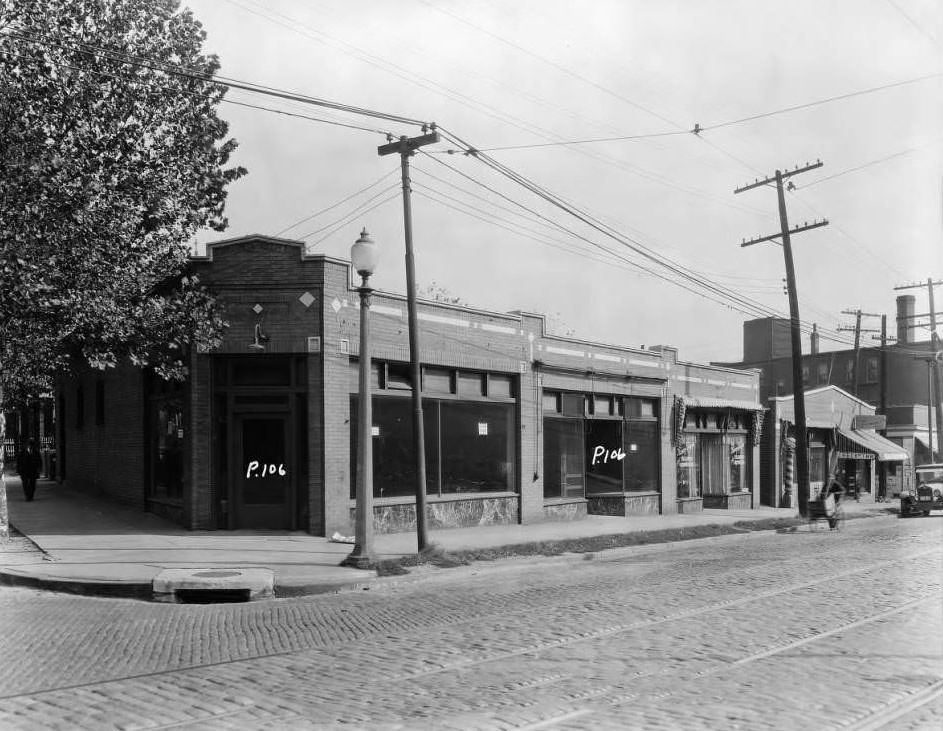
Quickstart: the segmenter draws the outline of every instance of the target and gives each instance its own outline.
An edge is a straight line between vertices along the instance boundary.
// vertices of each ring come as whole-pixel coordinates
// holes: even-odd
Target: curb
[[[619,549],[703,540],[724,536],[789,530],[784,526],[750,527],[765,520],[796,520],[793,530],[808,523],[801,519],[772,518],[732,523],[710,523],[698,527],[712,531],[709,535],[683,536],[684,528],[668,528],[636,533],[615,533],[575,539],[565,539],[503,545],[485,549],[459,549],[447,553],[451,556],[469,562],[461,565],[489,564],[502,559],[525,558],[554,558],[569,554],[590,554]],[[89,596],[156,601],[152,582],[89,580],[41,577],[0,568],[0,585],[15,586]],[[445,569],[430,562],[403,566],[406,574],[366,577],[355,581],[318,584],[275,584],[273,599],[278,599],[364,591],[376,586],[421,581],[423,577],[412,574],[411,570],[423,566]],[[892,512],[876,512],[870,513],[854,513],[846,519],[895,517]],[[594,548],[574,550],[578,544],[588,542],[610,543]],[[501,553],[490,558],[476,558],[473,554],[487,552]],[[415,559],[415,555],[407,554],[399,559]],[[619,541],[632,536],[637,538],[625,543]]]
[[[97,596],[111,598],[126,598],[151,600],[153,596],[153,590],[151,582],[118,582],[74,580],[57,578],[46,578],[17,573],[0,569],[0,584],[8,586],[16,586],[89,596]]]

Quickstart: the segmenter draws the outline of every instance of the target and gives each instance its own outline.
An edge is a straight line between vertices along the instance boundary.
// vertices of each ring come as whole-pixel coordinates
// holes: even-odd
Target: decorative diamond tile
[[[261,313],[262,312],[264,308],[259,304],[255,304],[252,309],[257,315]]]
[[[342,307],[341,303],[339,299],[335,297],[332,301],[331,304],[332,309],[337,313],[341,308]]]
[[[307,308],[315,301],[315,297],[311,293],[306,291],[299,297],[299,301]]]

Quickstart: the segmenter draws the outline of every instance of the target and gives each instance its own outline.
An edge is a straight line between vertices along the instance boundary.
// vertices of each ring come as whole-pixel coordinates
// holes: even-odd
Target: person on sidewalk
[[[823,494],[823,500],[826,501],[826,515],[830,529],[835,529],[838,525],[841,514],[840,502],[845,494],[844,484],[838,479],[838,475],[834,475],[829,478],[827,487]]]
[[[18,455],[17,469],[22,481],[23,488],[26,501],[33,501],[36,489],[36,483],[40,473],[42,464],[42,458],[40,453],[36,446],[36,440],[31,438],[28,441],[26,449]]]

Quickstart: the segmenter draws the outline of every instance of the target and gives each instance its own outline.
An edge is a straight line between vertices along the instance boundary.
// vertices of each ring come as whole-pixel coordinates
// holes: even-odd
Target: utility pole
[[[887,372],[888,368],[887,359],[887,348],[888,340],[896,340],[895,337],[887,335],[887,315],[881,315],[881,322],[880,339],[881,343],[880,366],[880,411],[882,415],[886,415],[888,406],[887,401]],[[872,339],[878,339],[878,337],[872,335]]]
[[[927,287],[929,302],[929,313],[911,316],[914,318],[930,316],[931,342],[931,354],[932,360],[927,360],[934,387],[931,391],[935,390],[935,399],[931,396],[935,407],[937,426],[937,452],[943,454],[943,378],[940,373],[943,368],[943,350],[936,326],[936,314],[934,300],[934,286],[943,286],[943,281],[935,281],[929,277],[925,283],[906,285],[893,288],[897,290],[902,290]],[[905,326],[909,328],[917,327],[917,323]],[[931,458],[933,452],[931,432]]]
[[[419,147],[440,142],[440,137],[433,124],[431,133],[427,133],[427,128],[424,124],[422,136],[411,138],[404,136],[395,141],[388,137],[389,143],[378,147],[378,155],[400,154],[401,161],[405,236],[408,321],[408,331],[412,387],[413,421],[413,436],[416,476],[415,494],[416,498],[416,523],[418,551],[422,552],[429,546],[426,525],[426,479],[423,418],[421,386],[420,348],[417,317],[415,265],[412,238],[411,191],[409,173],[409,158]]]
[[[933,375],[934,365],[936,361],[933,356],[914,356],[914,360],[922,360],[927,363],[928,368],[927,372],[927,376],[928,399],[927,404],[929,461],[933,463],[934,459],[933,438],[934,434],[933,423],[933,410],[932,406],[935,401],[933,393]],[[938,427],[937,432],[938,438],[940,431]]]
[[[877,329],[862,329],[861,324],[861,320],[863,316],[872,317],[882,317],[881,315],[870,313],[864,313],[859,309],[857,310],[843,310],[842,313],[856,316],[856,323],[854,328],[843,326],[837,327],[838,331],[847,331],[854,330],[855,334],[854,346],[853,369],[853,393],[856,398],[860,398],[859,392],[860,376],[860,337],[862,332],[873,333],[878,333]]]
[[[795,416],[796,459],[798,486],[798,508],[801,516],[807,517],[810,490],[809,481],[809,462],[807,431],[804,400],[804,385],[802,379],[802,360],[800,319],[790,234],[828,225],[828,221],[805,223],[790,230],[787,217],[783,184],[784,179],[821,167],[824,163],[818,162],[783,172],[777,169],[774,176],[736,189],[735,194],[775,182],[776,186],[781,228],[780,233],[743,241],[740,247],[745,247],[764,241],[773,241],[781,237],[784,255],[790,312],[794,406]]]

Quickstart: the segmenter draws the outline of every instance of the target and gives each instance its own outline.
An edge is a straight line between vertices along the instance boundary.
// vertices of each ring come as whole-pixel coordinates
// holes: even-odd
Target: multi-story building
[[[212,353],[190,352],[188,377],[182,384],[169,384],[129,365],[103,374],[86,369],[59,384],[61,476],[77,487],[97,490],[195,529],[300,528],[317,535],[351,532],[357,471],[359,304],[348,261],[306,254],[302,243],[260,235],[209,244],[205,256],[192,258],[192,270],[214,291],[229,323],[221,346]],[[549,335],[539,314],[493,312],[422,300],[418,307],[429,526],[438,527],[562,520],[593,514],[667,514],[713,507],[754,507],[759,486],[759,436],[762,424],[758,372],[684,362],[674,347],[631,348]],[[378,531],[408,530],[415,524],[411,389],[406,301],[402,295],[374,292],[371,309],[374,518]]]
[[[930,341],[914,342],[911,336],[914,307],[914,296],[906,295],[897,298],[897,340],[887,344],[884,353],[879,345],[820,352],[818,334],[813,331],[808,352],[802,354],[802,374],[810,449],[810,477],[813,489],[826,478],[829,468],[842,472],[861,494],[890,498],[910,483],[912,465],[930,460],[930,423],[936,431],[927,358],[934,353]],[[757,369],[760,374],[760,400],[769,410],[761,462],[762,504],[782,505],[794,491],[795,474],[783,466],[791,459],[788,437],[795,430],[792,409],[793,377],[790,320],[780,318],[764,318],[744,322],[742,361],[721,364],[727,367]]]
[[[937,432],[936,413],[931,394],[932,381],[927,359],[934,354],[930,340],[919,342],[913,340],[914,298],[911,294],[897,297],[897,338],[888,343],[882,355],[880,344],[863,340],[857,352],[852,348],[820,352],[818,335],[813,331],[809,350],[802,355],[802,377],[804,390],[809,391],[828,386],[837,386],[854,397],[874,406],[887,419],[882,434],[905,449],[916,464],[932,461],[930,449],[930,427],[932,423],[935,444]],[[763,318],[744,322],[742,361],[720,363],[731,368],[754,368],[760,370],[760,399],[767,406],[769,398],[793,394],[790,321],[782,318]]]

